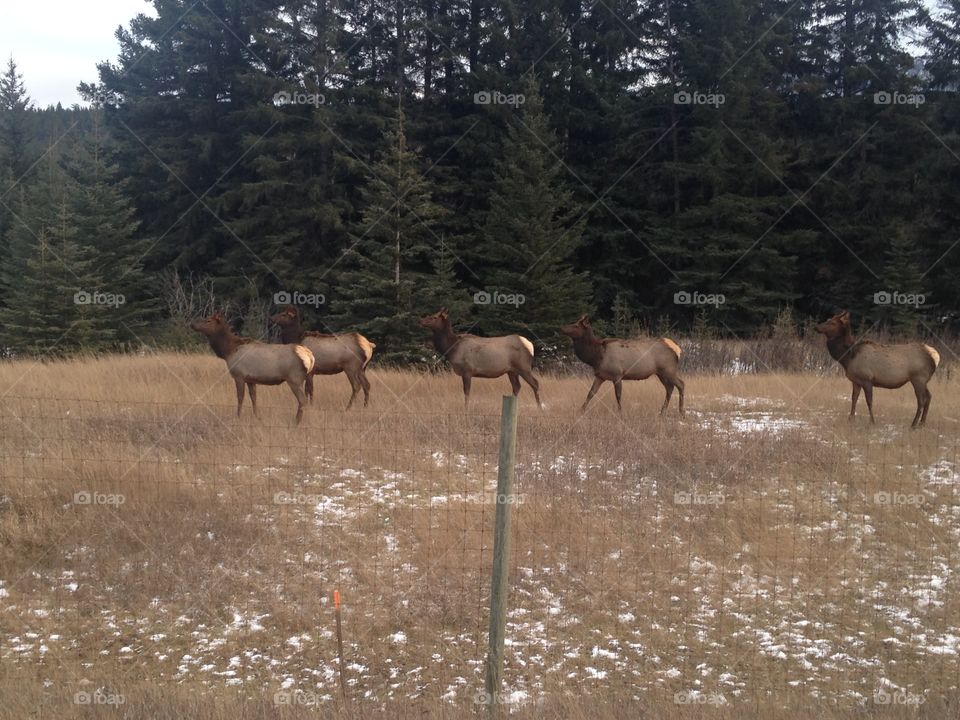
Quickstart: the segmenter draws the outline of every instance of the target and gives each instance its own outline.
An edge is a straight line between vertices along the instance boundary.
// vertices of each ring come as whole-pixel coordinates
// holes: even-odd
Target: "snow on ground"
[[[771,479],[752,488],[781,523],[765,520],[779,539],[796,543],[797,552],[778,559],[760,555],[747,537],[720,560],[696,553],[697,531],[679,531],[657,496],[657,477],[633,478],[629,496],[655,521],[656,535],[621,536],[619,550],[599,558],[584,547],[554,548],[547,542],[528,556],[517,555],[507,627],[505,699],[514,706],[539,701],[546,685],[598,689],[628,685],[638,691],[670,691],[692,703],[721,705],[788,686],[813,697],[829,697],[841,688],[847,699],[859,703],[877,688],[915,694],[955,692],[960,666],[960,618],[946,612],[957,582],[955,550],[945,545],[960,540],[960,508],[934,492],[958,483],[955,463],[942,458],[916,470],[925,492],[925,519],[943,533],[944,545],[920,557],[924,535],[894,569],[876,563],[892,554],[882,545],[883,517],[848,511],[844,477],[822,482],[798,501],[796,488],[781,488]],[[0,626],[0,656],[5,663],[33,664],[55,655],[77,661],[76,647],[92,634],[101,639],[98,661],[83,659],[84,671],[98,662],[141,663],[145,672],[184,681],[310,692],[322,703],[338,693],[336,642],[329,618],[304,618],[297,633],[274,613],[272,587],[228,611],[223,623],[194,607],[172,611],[157,597],[143,614],[101,611],[81,633],[70,596],[88,580],[80,571],[65,571],[51,580],[50,603],[40,603],[0,579],[0,608],[22,621]],[[412,579],[438,580],[420,568],[413,537],[390,525],[381,534],[382,566],[377,600],[346,611],[347,685],[367,699],[438,696],[455,703],[474,703],[482,693],[487,579],[481,572],[468,592],[468,608],[434,591],[428,599],[442,607],[443,624],[424,626],[417,619],[429,610],[424,596],[407,593]],[[305,476],[271,511],[308,513],[317,532],[341,532],[344,542],[367,531],[360,523],[373,511],[388,519],[397,510],[473,507],[491,504],[495,469],[468,456],[437,451],[429,458],[437,469],[465,473],[461,491],[434,488],[414,472],[381,467],[325,468]],[[546,459],[523,458],[517,473],[525,482],[622,483],[631,469],[567,452]],[[703,413],[699,423],[731,437],[805,433],[808,424],[738,403],[739,412],[719,418]],[[319,589],[337,578],[350,598],[362,556],[333,562],[319,549],[306,555],[291,547],[290,562],[322,566],[310,580]],[[808,565],[821,560],[813,549],[836,547],[836,563],[852,556],[863,560],[828,574],[830,585],[808,585],[803,578]],[[901,677],[909,667],[926,667],[936,688],[907,687]],[[278,476],[282,461],[259,470],[264,479]],[[647,560],[652,555],[670,555],[667,570]],[[866,694],[855,689],[865,677],[876,681]],[[522,508],[514,520],[522,530],[526,517]],[[616,574],[629,559],[630,576]],[[57,632],[38,632],[56,621]]]

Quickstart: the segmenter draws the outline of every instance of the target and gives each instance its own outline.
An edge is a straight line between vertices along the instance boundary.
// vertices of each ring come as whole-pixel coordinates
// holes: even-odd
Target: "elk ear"
[[[579,325],[586,327],[590,326],[590,321],[589,316],[585,314],[585,315],[582,316],[578,322]]]
[[[447,308],[442,308],[437,314],[437,316],[443,319],[447,319],[449,315]]]
[[[849,310],[843,310],[838,316],[841,322],[849,324],[851,318]]]

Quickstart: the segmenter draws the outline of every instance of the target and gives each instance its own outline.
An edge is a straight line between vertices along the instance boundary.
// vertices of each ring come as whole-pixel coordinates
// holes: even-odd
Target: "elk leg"
[[[295,424],[299,426],[303,415],[303,410],[306,403],[307,402],[305,394],[299,383],[292,380],[287,380],[286,382],[297,399],[298,405]]]
[[[530,370],[521,370],[519,372],[521,376],[533,390],[537,403],[540,409],[544,409],[539,394],[539,383]]]
[[[856,406],[858,402],[861,388],[857,383],[852,383],[852,393],[851,408],[849,416],[849,420],[853,420],[855,416]]]
[[[867,383],[862,385],[863,390],[865,398],[867,403],[868,409],[870,416],[871,424],[875,424],[875,420],[872,408],[873,394],[873,389],[872,384]]]
[[[925,407],[927,390],[924,385],[918,382],[914,382],[913,385],[915,392],[917,403],[917,407],[914,419],[911,425],[911,429],[915,429],[920,422],[924,407]]]
[[[237,417],[240,416],[245,393],[244,382],[242,379],[235,379],[238,406],[237,409]]]
[[[356,375],[351,373],[347,373],[347,377],[351,385],[352,393],[346,408],[348,411],[353,404],[358,393],[361,387],[360,381]]]
[[[599,377],[595,377],[593,383],[581,408],[581,412],[585,411],[589,403],[596,394],[605,380]]]
[[[518,395],[521,389],[521,384],[518,375],[514,372],[510,372],[508,375],[511,385],[514,397]]]
[[[464,396],[464,409],[467,410],[469,406],[469,399],[471,383],[471,376],[467,375],[462,376],[462,380]]]
[[[360,369],[358,376],[361,383],[364,395],[364,407],[367,407],[369,400],[370,387],[370,383],[365,374],[365,369]]]
[[[924,408],[921,416],[920,423],[921,426],[925,425],[928,412],[932,398],[932,394],[929,390],[929,388],[925,387],[925,397]]]
[[[618,380],[614,382],[615,395],[618,407],[618,412],[622,412],[621,395],[622,397],[622,380]]]
[[[253,411],[255,417],[259,417],[258,414],[256,402],[256,384],[251,382],[247,382],[247,387],[249,394]]]
[[[307,398],[309,403],[312,404],[314,395],[314,383],[313,374],[308,374],[305,381],[304,386],[305,394]]]
[[[684,417],[684,395],[685,385],[682,379],[678,376],[671,379],[671,381],[678,391],[679,411],[680,416]],[[669,401],[669,392],[668,394],[668,403]]]
[[[665,389],[665,398],[659,414],[662,416],[668,407],[674,387],[674,383],[667,376],[658,374],[657,376]]]

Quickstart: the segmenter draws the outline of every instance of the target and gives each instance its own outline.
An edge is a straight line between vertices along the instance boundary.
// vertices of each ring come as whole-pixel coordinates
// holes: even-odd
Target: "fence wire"
[[[954,697],[960,680],[960,622],[955,573],[960,526],[957,437],[932,427],[913,434],[889,427],[834,427],[815,433],[804,424],[734,415],[681,422],[616,416],[602,406],[573,418],[521,409],[514,496],[496,497],[498,415],[490,413],[309,412],[301,428],[291,427],[288,407],[264,407],[258,420],[223,406],[8,397],[0,404],[0,654],[4,675],[116,694],[142,680],[245,688],[271,694],[275,704],[323,704],[340,693],[331,592],[342,593],[347,694],[353,701],[476,704],[482,698],[495,502],[509,502],[514,511],[504,700],[521,706],[564,691],[650,699],[678,705],[914,704]]]

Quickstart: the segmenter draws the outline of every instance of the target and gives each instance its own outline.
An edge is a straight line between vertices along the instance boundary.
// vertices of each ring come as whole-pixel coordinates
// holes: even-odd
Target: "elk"
[[[572,338],[575,353],[580,360],[593,368],[595,378],[580,411],[584,411],[605,380],[614,383],[618,411],[622,411],[621,397],[623,380],[644,380],[655,374],[665,387],[666,395],[660,411],[661,416],[668,406],[675,386],[679,392],[679,414],[684,415],[684,383],[677,371],[682,350],[675,342],[667,338],[643,340],[628,340],[616,338],[599,338],[595,336],[588,317],[584,315],[574,323],[562,327],[560,331]]]
[[[873,388],[896,389],[910,382],[916,394],[917,408],[911,429],[925,424],[932,397],[927,385],[940,361],[940,354],[933,348],[923,343],[891,344],[881,344],[866,340],[854,340],[851,329],[851,317],[849,311],[843,311],[814,327],[816,331],[825,335],[827,348],[832,358],[840,363],[852,385],[852,398],[849,419],[853,421],[861,389],[866,399],[871,423],[875,423],[872,407],[873,399]]]
[[[462,379],[465,409],[469,407],[469,400],[472,378],[496,378],[505,374],[509,376],[514,396],[519,394],[521,387],[519,377],[523,379],[533,390],[538,406],[543,407],[539,395],[539,383],[533,374],[534,348],[532,342],[518,334],[485,338],[469,334],[456,334],[452,328],[447,309],[443,308],[435,314],[420,318],[419,325],[432,331],[434,348],[448,360],[454,371]]]
[[[244,386],[248,387],[254,414],[257,417],[256,396],[256,385],[276,385],[287,382],[297,400],[296,425],[301,421],[306,400],[302,387],[306,378],[314,367],[314,357],[310,350],[298,344],[271,345],[235,335],[221,313],[216,313],[205,319],[199,319],[192,322],[190,327],[207,338],[215,354],[226,362],[230,375],[234,378],[237,394],[237,416],[240,417],[244,396]]]
[[[299,309],[290,304],[282,311],[270,317],[270,321],[280,328],[281,343],[299,343],[308,348],[313,354],[316,362],[312,371],[306,378],[305,390],[308,401],[312,403],[314,394],[313,375],[333,375],[343,372],[351,384],[352,392],[346,409],[350,409],[361,387],[364,394],[364,408],[369,403],[370,384],[364,371],[372,356],[376,345],[359,333],[327,334],[302,330]]]

